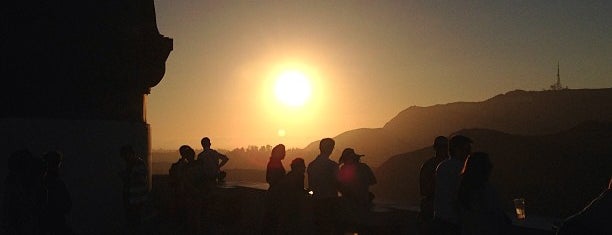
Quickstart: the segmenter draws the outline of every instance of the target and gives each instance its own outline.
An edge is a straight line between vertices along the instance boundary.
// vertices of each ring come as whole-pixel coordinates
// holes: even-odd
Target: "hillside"
[[[455,131],[468,128],[481,128],[501,131],[507,133],[521,135],[541,135],[550,134],[573,127],[585,121],[612,121],[612,88],[604,89],[588,89],[553,91],[512,91],[481,102],[460,102],[424,107],[411,107],[399,113],[381,128],[373,129],[359,129],[345,132],[335,137],[338,144],[337,151],[341,151],[345,147],[349,146],[366,155],[365,161],[374,166],[381,164],[390,156],[418,149],[431,145],[433,139],[439,135],[447,135]],[[319,142],[315,141],[306,147],[306,151],[316,152]]]
[[[343,149],[349,147],[354,148],[357,153],[367,155],[362,159],[372,165],[377,166],[383,163],[386,159],[379,156],[391,156],[397,154],[397,150],[406,150],[407,143],[397,138],[391,133],[384,129],[380,128],[371,129],[365,128],[348,131],[332,138],[336,141],[336,146],[331,158],[337,161]],[[305,148],[305,152],[308,152],[307,157],[314,159],[319,152],[319,141],[315,141]]]
[[[585,122],[573,128],[554,134],[532,136],[514,135],[501,132],[482,129],[463,130],[459,132],[475,140],[474,150],[489,152],[494,165],[492,181],[498,189],[508,207],[512,198],[523,197],[527,199],[528,213],[564,217],[582,208],[601,191],[612,173],[612,147],[612,122]],[[393,156],[378,168],[376,174],[380,183],[373,189],[379,198],[408,202],[417,205],[419,200],[418,175],[420,165],[434,153],[428,148]]]

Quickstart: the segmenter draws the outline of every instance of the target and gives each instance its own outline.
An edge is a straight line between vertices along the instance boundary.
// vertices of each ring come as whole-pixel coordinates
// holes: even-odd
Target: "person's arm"
[[[340,191],[342,185],[340,179],[340,174],[339,165],[335,163],[334,162],[333,173],[332,172],[333,179],[335,184],[336,194],[341,191],[341,189]]]
[[[229,160],[229,158],[225,155],[218,153],[219,157],[219,158],[221,161],[219,164],[219,168],[223,167]]]
[[[139,204],[143,203],[145,199],[148,192],[148,188],[147,186],[148,182],[147,175],[147,171],[146,167],[144,163],[140,163],[133,167],[132,172],[130,176],[130,184],[128,189],[129,191],[129,204]]]
[[[371,185],[373,185],[377,184],[377,180],[374,173],[373,172],[369,166],[365,165],[368,176],[368,182],[369,180],[368,184]]]
[[[266,172],[266,181],[268,184],[272,184],[271,183],[273,177],[272,176],[272,167],[270,165],[270,161],[267,165]]]
[[[68,191],[67,187],[63,181],[61,182],[60,183],[59,188],[61,195],[60,199],[62,200],[60,204],[62,214],[67,214],[71,211],[72,207],[72,202],[69,191]]]
[[[430,163],[431,162],[427,161],[421,166],[419,177],[420,193],[423,196],[431,196],[435,190],[434,186],[435,176],[434,174],[431,174],[431,167],[429,167]]]

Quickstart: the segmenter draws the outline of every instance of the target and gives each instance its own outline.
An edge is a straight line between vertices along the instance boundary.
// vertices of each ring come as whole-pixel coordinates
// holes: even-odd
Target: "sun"
[[[275,94],[277,99],[282,103],[288,106],[293,107],[297,107],[302,106],[308,101],[310,97],[312,92],[312,88],[309,79],[303,72],[292,70],[282,72],[280,75],[279,75],[275,84]]]

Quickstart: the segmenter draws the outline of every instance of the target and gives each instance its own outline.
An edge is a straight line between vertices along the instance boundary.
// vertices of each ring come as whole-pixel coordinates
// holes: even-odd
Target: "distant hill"
[[[612,121],[612,88],[604,89],[587,89],[552,91],[512,91],[481,102],[460,102],[424,107],[413,106],[401,112],[381,128],[350,130],[335,137],[337,144],[335,158],[344,147],[353,147],[359,152],[366,154],[364,161],[374,166],[380,165],[390,156],[414,150],[431,145],[434,138],[439,135],[447,135],[455,131],[468,128],[481,128],[501,131],[506,133],[522,135],[537,135],[550,134],[573,127],[585,121]],[[306,152],[316,153],[318,148],[318,140],[305,147]]]
[[[391,156],[397,154],[399,150],[405,150],[408,143],[399,139],[393,134],[382,128],[375,128],[373,129],[363,128],[345,132],[333,138],[337,143],[331,158],[336,161],[337,161],[343,149],[348,147],[355,148],[357,153],[366,155],[363,159],[367,162],[374,165],[379,165],[385,160],[380,156]],[[308,153],[307,158],[312,156],[313,159],[319,152],[319,141],[315,141],[307,146],[304,151]]]
[[[612,122],[585,122],[569,129],[555,134],[533,136],[515,135],[484,129],[473,129],[458,131],[475,141],[474,150],[489,153],[494,165],[492,179],[509,208],[511,198],[523,197],[527,199],[528,213],[560,217],[564,217],[577,211],[583,207],[601,191],[612,175]],[[420,166],[426,159],[432,156],[433,152],[429,147],[411,152],[393,156],[375,171],[379,182],[373,189],[379,198],[418,204],[420,197],[418,186],[418,174]]]

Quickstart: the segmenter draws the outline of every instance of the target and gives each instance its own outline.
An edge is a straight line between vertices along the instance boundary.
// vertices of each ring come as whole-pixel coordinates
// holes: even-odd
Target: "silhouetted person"
[[[437,167],[436,172],[434,203],[434,228],[433,233],[438,235],[455,234],[460,234],[461,229],[460,226],[457,197],[458,188],[460,183],[460,175],[464,165],[465,160],[471,152],[471,146],[472,140],[467,137],[460,135],[454,135],[449,142],[449,152],[450,158],[441,162]]]
[[[364,224],[371,206],[371,194],[369,191],[369,186],[376,184],[376,179],[370,167],[360,161],[361,157],[365,155],[356,154],[353,148],[347,148],[343,150],[341,157],[343,165],[340,168],[338,179],[339,183],[339,189],[342,195],[342,215],[344,226],[348,226],[346,229],[353,231],[361,231],[361,225]]]
[[[475,152],[467,158],[463,171],[458,193],[459,206],[462,235],[496,235],[505,234],[510,228],[511,222],[504,212],[497,192],[493,185],[489,183],[492,167],[488,154],[481,152]]]
[[[607,235],[612,234],[612,226],[610,223],[612,220],[612,179],[611,177],[608,186],[599,196],[592,201],[582,210],[576,214],[571,216],[566,219],[557,234],[560,235],[576,235],[580,234],[603,235]]]
[[[376,184],[376,179],[370,167],[360,161],[360,158],[365,155],[356,154],[353,148],[347,148],[343,150],[341,157],[343,160],[343,164],[339,172],[340,191],[344,199],[348,199],[351,203],[360,207],[369,208],[371,202],[370,197],[369,186]]]
[[[439,136],[434,139],[433,148],[435,152],[435,156],[429,159],[421,166],[419,182],[420,182],[420,192],[422,197],[420,206],[420,210],[417,219],[419,234],[426,235],[430,235],[432,231],[432,224],[434,217],[434,205],[433,207],[435,190],[435,176],[436,168],[440,163],[448,158],[448,139],[443,136]]]
[[[315,230],[316,234],[333,234],[338,232],[336,219],[337,215],[338,197],[338,184],[337,180],[339,168],[337,163],[329,159],[330,156],[335,146],[335,141],[330,138],[325,138],[321,140],[319,145],[320,153],[308,166],[307,170],[308,176],[309,187],[313,192],[313,205],[315,224]]]
[[[169,185],[172,191],[173,197],[170,203],[170,213],[171,217],[180,221],[184,218],[185,214],[182,213],[187,209],[184,201],[185,193],[185,185],[184,178],[188,164],[193,161],[195,157],[195,153],[191,147],[187,145],[184,145],[179,148],[179,152],[180,156],[177,162],[172,164],[169,170]],[[194,152],[193,153],[191,159],[187,158],[190,156],[186,153],[190,151]]]
[[[180,147],[179,151],[184,162],[178,174],[179,180],[179,184],[181,187],[181,198],[183,205],[181,209],[185,211],[187,226],[187,234],[201,234],[201,215],[203,208],[204,199],[207,195],[208,191],[204,186],[205,183],[202,179],[203,175],[201,163],[195,160],[195,151],[190,146],[184,145]]]
[[[229,160],[229,158],[213,149],[211,149],[211,143],[209,137],[204,137],[201,141],[201,143],[203,150],[198,156],[197,160],[202,164],[204,172],[205,181],[207,181],[207,184],[213,183],[213,186],[217,180],[221,171],[220,170]]]
[[[12,235],[17,234],[38,234],[42,232],[40,228],[42,227],[41,218],[46,202],[46,191],[42,184],[42,178],[45,172],[45,168],[41,159],[35,157],[26,149],[14,152],[8,159],[8,167],[9,171],[4,183],[3,208],[3,219],[2,224],[4,234]]]
[[[122,173],[123,183],[123,200],[127,223],[128,227],[132,229],[140,225],[142,221],[143,213],[143,206],[147,198],[147,194],[148,190],[147,185],[147,169],[143,160],[137,156],[135,152],[131,146],[128,145],[121,147],[120,154],[126,164],[126,170]]]
[[[280,234],[304,234],[303,221],[304,217],[303,216],[305,196],[307,192],[304,188],[305,171],[306,169],[304,159],[300,158],[296,158],[291,163],[291,171],[281,180],[280,184],[282,195],[280,209]]]
[[[285,176],[286,172],[282,162],[286,155],[285,146],[281,144],[274,146],[271,152],[271,156],[267,165],[266,176],[266,182],[270,185],[270,189],[276,186],[281,180]]]
[[[45,177],[44,184],[47,190],[47,202],[45,208],[43,217],[44,225],[44,234],[63,235],[68,234],[72,234],[72,231],[66,222],[65,216],[69,213],[72,207],[72,201],[68,190],[64,182],[60,177],[60,170],[63,158],[59,152],[55,151],[52,151],[45,154],[43,158],[46,163],[47,172]]]
[[[285,145],[279,144],[272,149],[266,172],[266,181],[269,185],[266,201],[266,213],[264,217],[264,234],[278,234],[280,210],[280,199],[282,201],[283,193],[279,184],[285,176],[286,172],[282,164],[282,160],[286,157]]]

